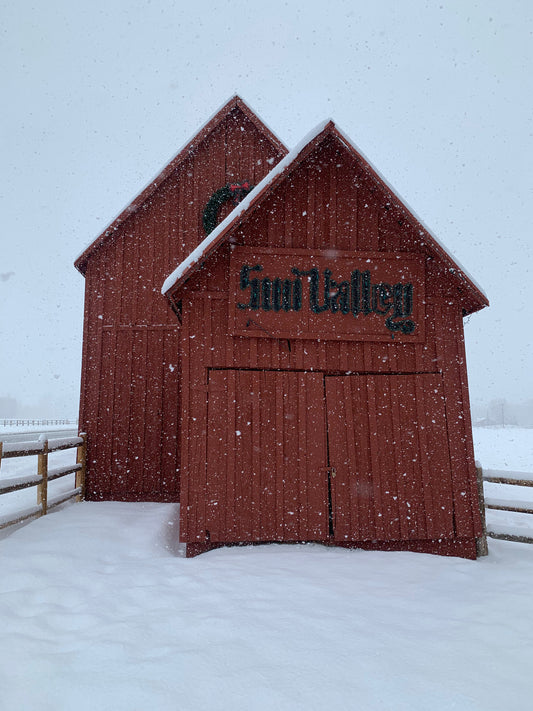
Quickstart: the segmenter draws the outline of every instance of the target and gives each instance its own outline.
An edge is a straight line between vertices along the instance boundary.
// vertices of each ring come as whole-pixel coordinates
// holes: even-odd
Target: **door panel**
[[[335,536],[337,541],[392,540],[413,540],[454,537],[451,473],[444,397],[440,375],[425,374],[421,375],[379,375],[326,377],[326,391],[330,464],[335,468],[335,477],[332,481],[332,502]]]
[[[211,370],[209,380],[207,450],[207,527],[211,541],[324,540],[328,535],[328,490],[326,469],[327,455],[323,374],[310,373],[226,370]]]

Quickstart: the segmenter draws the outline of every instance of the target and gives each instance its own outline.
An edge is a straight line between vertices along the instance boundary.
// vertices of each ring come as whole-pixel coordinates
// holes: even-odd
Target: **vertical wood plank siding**
[[[90,255],[86,266],[85,308],[80,427],[88,433],[87,499],[144,500],[175,501],[179,499],[179,439],[178,416],[181,367],[179,352],[179,325],[160,289],[165,277],[203,240],[202,211],[213,192],[232,180],[248,179],[257,184],[283,155],[237,106],[176,169],[150,198]]]
[[[208,426],[207,430],[206,533],[210,541],[313,540],[326,539],[328,532],[325,420],[322,375],[313,373],[219,370],[211,370],[209,378]]]

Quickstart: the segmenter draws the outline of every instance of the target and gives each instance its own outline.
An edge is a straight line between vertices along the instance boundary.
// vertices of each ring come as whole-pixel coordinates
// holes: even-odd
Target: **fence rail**
[[[37,486],[37,505],[21,510],[14,514],[8,514],[0,517],[0,529],[22,522],[28,519],[44,515],[57,506],[74,497],[79,501],[84,498],[86,465],[86,434],[82,434],[78,437],[60,438],[51,440],[10,443],[0,443],[0,468],[3,459],[18,457],[37,456],[37,473],[30,475],[7,478],[0,481],[0,495],[19,491],[33,486]],[[48,455],[53,452],[77,448],[76,464],[71,465],[49,468],[48,463]],[[48,485],[50,481],[75,473],[75,488],[52,497],[48,498]]]
[[[489,483],[511,485],[525,487],[533,487],[533,473],[525,472],[516,472],[496,470],[486,470],[481,472],[483,481]],[[533,515],[533,493],[531,499],[513,499],[490,496],[485,496],[485,508],[488,509],[527,514]],[[533,543],[533,524],[532,527],[532,536],[523,535],[523,531],[515,529],[513,532],[500,532],[491,530],[487,530],[487,535],[493,538],[512,541],[528,543]]]
[[[3,417],[0,421],[0,425],[4,427],[17,426],[39,426],[62,425],[78,425],[78,419],[28,419],[14,418],[8,419]]]

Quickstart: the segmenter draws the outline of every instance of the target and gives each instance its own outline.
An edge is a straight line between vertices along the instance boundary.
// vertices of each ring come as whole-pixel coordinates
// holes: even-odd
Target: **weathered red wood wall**
[[[183,369],[180,429],[182,447],[181,538],[192,545],[220,542],[270,540],[325,540],[381,547],[420,550],[475,556],[475,537],[481,535],[467,387],[461,305],[456,285],[400,209],[389,200],[337,139],[330,138],[306,158],[229,237],[232,244],[251,247],[326,250],[335,264],[335,251],[423,253],[426,267],[425,340],[419,343],[291,339],[233,336],[228,324],[230,244],[222,245],[173,297],[184,301],[181,346]],[[289,471],[298,479],[298,469],[314,470],[335,467],[329,526],[323,507],[326,475],[314,483],[301,474],[298,485],[287,481]],[[289,422],[294,429],[285,436],[284,463],[275,438]],[[332,452],[342,447],[348,452],[341,461],[332,461]],[[334,426],[335,417],[346,423],[345,429]],[[353,480],[353,470],[363,473],[356,484]],[[248,427],[247,446],[239,442]],[[360,445],[357,452],[350,452],[356,438]],[[412,428],[400,431],[403,420]],[[316,411],[318,399],[325,409]]]
[[[179,352],[179,325],[167,301],[160,294],[162,282],[205,236],[202,225],[202,210],[213,192],[231,181],[248,179],[255,184],[279,161],[286,151],[237,98],[220,111],[201,134],[164,173],[156,190],[134,203],[124,215],[81,256],[76,265],[86,277],[80,428],[88,434],[87,475],[87,499],[179,501],[179,407],[181,368]]]

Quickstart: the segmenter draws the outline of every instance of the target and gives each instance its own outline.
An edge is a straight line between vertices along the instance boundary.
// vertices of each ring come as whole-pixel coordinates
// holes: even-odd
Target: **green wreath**
[[[236,206],[253,188],[249,181],[245,181],[239,184],[235,183],[228,184],[214,192],[207,204],[203,213],[203,225],[206,235],[213,231],[217,225],[218,221],[218,214],[220,209],[223,204],[232,199]]]

